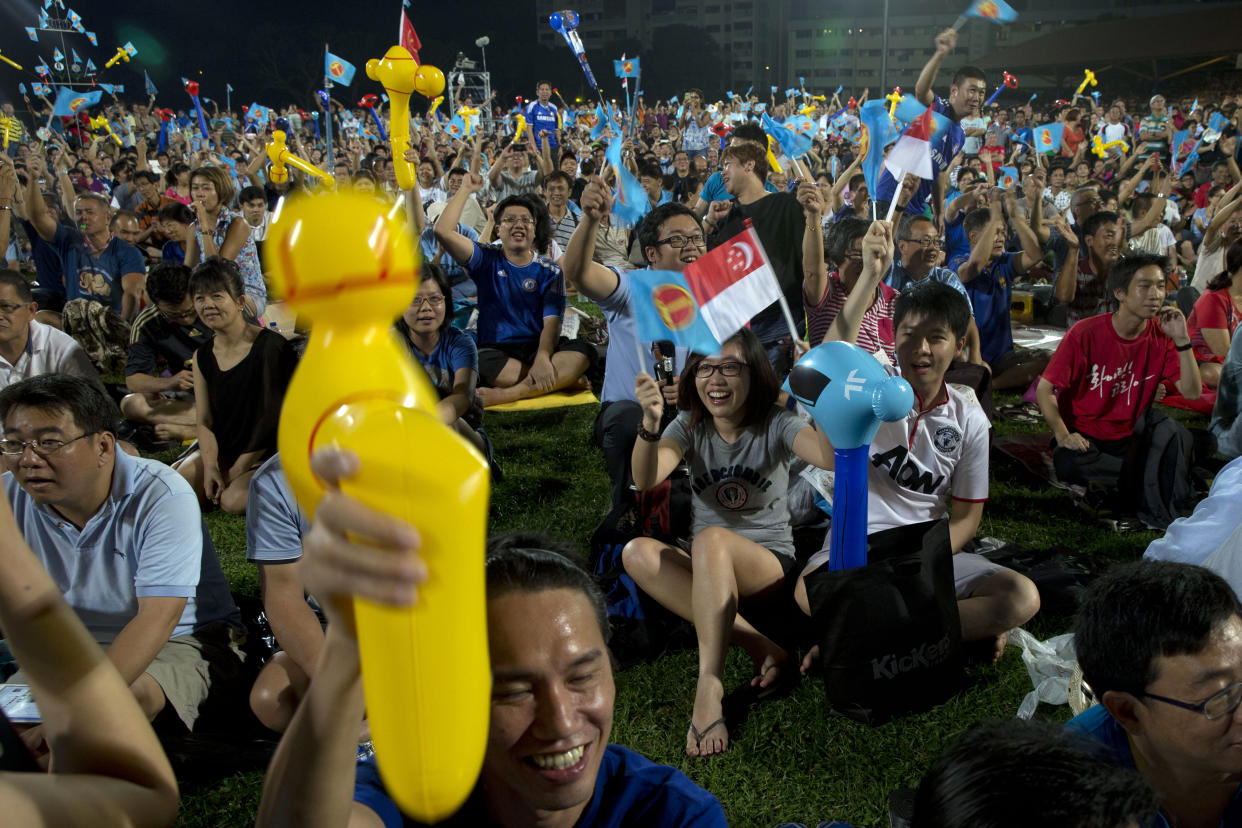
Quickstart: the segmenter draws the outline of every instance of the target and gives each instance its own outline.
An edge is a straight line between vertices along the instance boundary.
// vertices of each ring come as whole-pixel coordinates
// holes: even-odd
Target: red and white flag
[[[710,251],[685,268],[683,275],[700,308],[702,316],[718,340],[723,342],[747,324],[754,316],[782,298],[782,292],[775,273],[753,228],[748,226],[741,233]]]
[[[929,107],[923,114],[911,122],[885,158],[884,166],[900,184],[904,174],[913,173],[923,179],[931,179],[933,175],[931,159],[930,138],[932,131],[932,111]]]
[[[400,45],[410,52],[416,63],[421,63],[418,52],[421,47],[421,43],[407,15],[403,8],[401,15],[400,38]]]

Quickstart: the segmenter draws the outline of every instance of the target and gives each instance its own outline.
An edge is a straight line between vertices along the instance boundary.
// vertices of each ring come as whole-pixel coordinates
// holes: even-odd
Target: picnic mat
[[[1029,348],[1051,352],[1055,350],[1066,333],[1065,329],[1044,325],[1013,325],[1012,330],[1015,347]]]
[[[1027,471],[1057,488],[1072,491],[1071,487],[1057,480],[1050,447],[1051,435],[1047,433],[1035,433],[995,437],[992,442],[992,448],[1019,462]]]
[[[595,395],[589,389],[579,391],[560,391],[507,403],[487,407],[486,411],[527,411],[572,406],[595,404],[599,402]]]

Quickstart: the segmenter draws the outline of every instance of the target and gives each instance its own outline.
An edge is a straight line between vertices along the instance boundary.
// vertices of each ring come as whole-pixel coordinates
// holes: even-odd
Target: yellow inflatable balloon
[[[285,183],[288,179],[287,166],[292,166],[312,176],[320,179],[330,187],[335,184],[334,177],[289,151],[287,147],[285,133],[281,130],[274,130],[271,140],[266,148],[271,165],[269,172],[269,178],[274,183]]]
[[[441,70],[436,67],[423,64],[417,69],[415,80],[415,91],[427,98],[433,98],[441,94],[445,87],[445,79]]]
[[[473,789],[481,768],[488,736],[491,682],[486,629],[484,545],[489,487],[487,463],[477,450],[440,421],[435,411],[439,396],[392,332],[392,322],[408,305],[417,288],[417,241],[403,222],[403,212],[356,193],[337,193],[319,197],[295,195],[279,207],[268,234],[274,286],[297,312],[313,321],[306,352],[287,390],[277,439],[289,485],[308,515],[313,515],[324,488],[310,470],[309,455],[321,447],[346,447],[361,456],[361,472],[341,489],[372,507],[407,520],[418,528],[429,576],[413,608],[401,609],[355,601],[367,713],[383,781],[399,808],[424,824],[438,822],[458,810]]]
[[[411,190],[416,183],[417,162],[406,161],[404,156],[410,145],[409,97],[416,87],[419,67],[408,50],[398,44],[389,48],[382,59],[371,59],[365,64],[368,77],[379,82],[384,87],[390,98],[390,119],[389,136],[394,170],[399,186],[404,190]]]

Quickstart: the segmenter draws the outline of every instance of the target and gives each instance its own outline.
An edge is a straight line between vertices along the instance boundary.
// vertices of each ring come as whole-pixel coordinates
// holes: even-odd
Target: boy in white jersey
[[[963,348],[971,315],[969,305],[959,292],[941,283],[928,281],[914,286],[898,296],[893,309],[898,370],[915,391],[915,405],[904,420],[881,425],[869,448],[868,532],[937,519],[949,514],[949,500],[954,501],[948,523],[954,558],[955,586],[964,641],[994,640],[996,658],[1003,652],[1006,631],[1029,620],[1039,608],[1039,594],[1032,581],[979,555],[959,551],[976,534],[988,494],[989,423],[971,388],[945,383],[944,372]],[[804,576],[828,561],[827,537],[824,548],[811,558],[794,592],[802,611],[810,613]],[[814,650],[802,664],[805,673],[815,655]]]

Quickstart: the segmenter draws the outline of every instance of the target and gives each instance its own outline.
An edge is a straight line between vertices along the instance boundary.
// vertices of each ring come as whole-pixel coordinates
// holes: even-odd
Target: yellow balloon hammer
[[[295,195],[279,207],[268,235],[275,288],[297,312],[313,321],[308,347],[286,393],[279,431],[279,446],[290,487],[309,516],[325,490],[308,465],[311,452],[323,447],[349,448],[361,457],[361,473],[342,483],[342,490],[373,508],[403,518],[418,528],[429,575],[413,608],[395,608],[355,601],[366,707],[380,772],[388,791],[403,812],[424,823],[438,822],[460,809],[478,779],[487,742],[491,683],[486,630],[484,543],[489,487],[487,463],[478,451],[440,421],[435,409],[439,396],[392,332],[392,322],[408,305],[418,286],[417,241],[403,222],[404,212],[354,192],[317,196]]]

